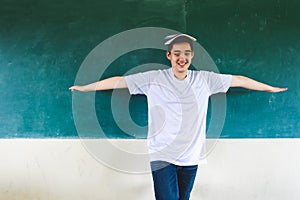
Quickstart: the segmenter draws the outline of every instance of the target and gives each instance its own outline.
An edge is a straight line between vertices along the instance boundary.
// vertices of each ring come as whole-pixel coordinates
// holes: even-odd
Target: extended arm
[[[240,87],[252,90],[255,90],[269,92],[282,92],[287,90],[289,88],[284,88],[274,87],[257,81],[244,76],[239,76],[233,75],[232,78],[231,87]]]
[[[125,80],[124,77],[120,76],[115,76],[117,77],[113,77],[96,82],[87,85],[81,86],[73,86],[68,89],[72,91],[78,90],[76,91],[87,92],[101,90],[109,90],[114,89],[127,88],[127,85]]]

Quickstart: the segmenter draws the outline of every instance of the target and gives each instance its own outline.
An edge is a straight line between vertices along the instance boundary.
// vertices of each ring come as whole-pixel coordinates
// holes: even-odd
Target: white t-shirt
[[[212,72],[188,70],[187,77],[183,80],[177,80],[171,68],[170,69],[151,71],[124,76],[129,89],[130,94],[143,94],[147,96],[148,104],[148,132],[147,143],[150,157],[150,161],[160,160],[169,162],[179,166],[197,165],[206,158],[200,158],[203,154],[206,136],[206,119],[209,96],[219,92],[226,93],[230,86],[232,77],[231,75],[217,74]]]

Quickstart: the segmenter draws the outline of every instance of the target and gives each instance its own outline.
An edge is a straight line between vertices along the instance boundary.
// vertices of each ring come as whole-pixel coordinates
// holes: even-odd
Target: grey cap
[[[195,40],[197,39],[189,35],[185,34],[175,34],[167,36],[165,38],[167,41],[163,44],[167,45],[171,44],[176,38],[181,37],[185,37],[193,41],[197,41]]]

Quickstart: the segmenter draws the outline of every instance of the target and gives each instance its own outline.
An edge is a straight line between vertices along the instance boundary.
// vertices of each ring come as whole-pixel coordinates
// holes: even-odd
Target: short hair
[[[191,40],[191,39],[184,36],[179,36],[181,37],[178,37],[171,42],[171,43],[167,45],[167,50],[168,52],[172,50],[174,44],[183,43],[188,43],[190,45],[192,52],[193,50],[193,40]]]

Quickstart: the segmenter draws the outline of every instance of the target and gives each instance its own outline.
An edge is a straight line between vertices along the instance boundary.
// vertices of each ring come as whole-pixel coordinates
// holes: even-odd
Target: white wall
[[[119,172],[105,166],[96,160],[82,145],[80,140],[72,139],[0,139],[0,200],[34,200],[39,199],[44,200],[120,200],[146,200],[154,199],[151,176],[150,174],[131,174]],[[300,139],[256,139],[248,140],[232,139],[220,140],[208,157],[208,164],[200,167],[198,173],[195,187],[191,199],[216,200],[287,200],[300,200]],[[145,140],[111,140],[118,146],[131,146],[135,144],[145,147]]]

